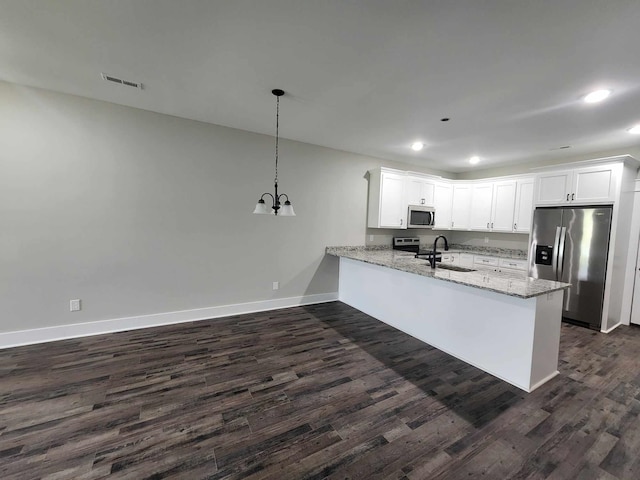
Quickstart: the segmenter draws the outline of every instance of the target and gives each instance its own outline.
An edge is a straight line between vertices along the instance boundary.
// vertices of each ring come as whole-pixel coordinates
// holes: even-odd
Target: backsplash
[[[432,243],[437,236],[443,234],[449,239],[449,234],[454,232],[444,232],[421,229],[410,229],[404,230],[367,228],[365,242],[365,246],[370,246],[385,245],[391,247],[393,242],[393,237],[420,237],[420,245]]]
[[[435,238],[439,235],[444,235],[447,239],[449,243],[472,247],[495,248],[501,249],[524,250],[528,250],[528,244],[529,238],[528,234],[481,232],[457,231],[421,230],[416,229],[402,230],[368,228],[366,234],[365,245],[370,246],[382,245],[391,246],[394,236],[402,236],[407,237],[416,236],[420,238],[420,245],[427,245],[432,244]],[[484,241],[488,237],[488,243]]]
[[[469,246],[521,250],[528,250],[529,240],[529,234],[503,233],[483,232],[453,231],[447,233],[452,234],[450,239],[451,243]],[[485,238],[489,239],[488,243],[485,242]],[[450,235],[446,235],[448,239]]]

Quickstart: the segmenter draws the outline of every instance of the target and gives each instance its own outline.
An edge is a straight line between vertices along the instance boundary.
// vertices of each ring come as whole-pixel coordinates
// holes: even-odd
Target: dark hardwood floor
[[[560,375],[529,395],[339,302],[15,348],[0,351],[0,477],[4,479],[167,479],[469,479],[639,479],[640,473],[640,327],[622,327],[607,335],[568,325],[562,326]]]

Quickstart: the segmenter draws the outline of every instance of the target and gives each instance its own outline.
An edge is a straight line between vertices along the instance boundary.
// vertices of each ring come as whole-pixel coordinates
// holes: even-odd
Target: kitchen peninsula
[[[328,247],[326,253],[340,258],[339,293],[340,300],[418,339],[483,370],[528,392],[532,391],[558,374],[557,367],[563,293],[569,284],[516,276],[485,269],[463,272],[440,268],[432,269],[427,261],[415,258],[413,254],[388,248],[366,247]]]

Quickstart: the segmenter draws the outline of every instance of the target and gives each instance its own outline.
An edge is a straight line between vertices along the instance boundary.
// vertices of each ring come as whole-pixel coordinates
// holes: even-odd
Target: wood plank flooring
[[[324,304],[0,350],[0,479],[13,479],[311,479],[563,479],[640,479],[640,327],[622,327],[607,335],[568,325],[562,326],[560,375],[530,395],[416,340],[340,302]]]

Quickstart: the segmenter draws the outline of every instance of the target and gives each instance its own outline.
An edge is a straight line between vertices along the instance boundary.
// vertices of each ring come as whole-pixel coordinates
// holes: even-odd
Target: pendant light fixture
[[[267,193],[262,194],[253,212],[255,214],[271,214],[285,216],[296,216],[287,194],[283,193],[278,195],[278,151],[279,129],[279,98],[284,95],[284,91],[280,89],[273,89],[272,93],[276,98],[276,130],[275,153],[275,181],[274,179],[275,194]],[[269,208],[265,202],[264,198],[266,195],[270,196],[272,200],[272,206]],[[286,199],[283,206],[280,200],[283,196]]]

